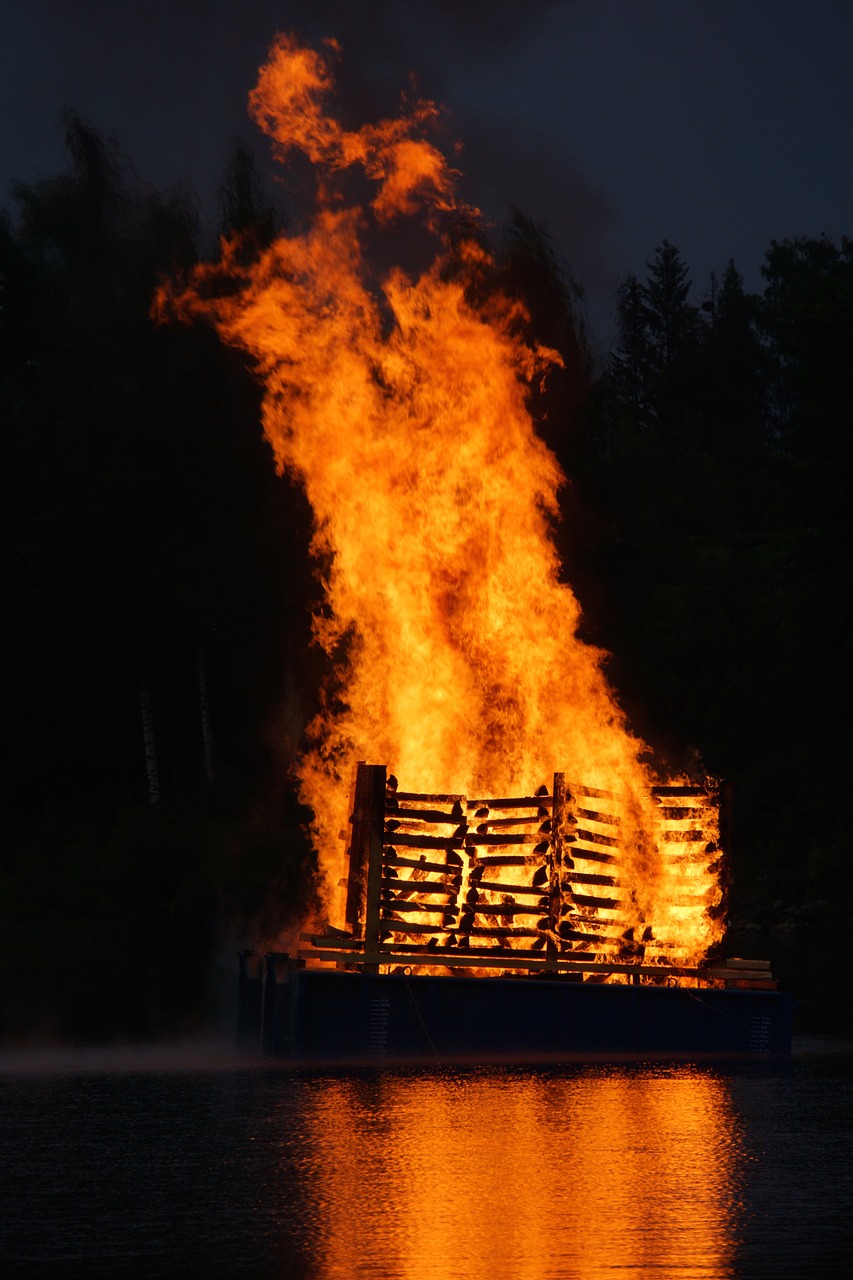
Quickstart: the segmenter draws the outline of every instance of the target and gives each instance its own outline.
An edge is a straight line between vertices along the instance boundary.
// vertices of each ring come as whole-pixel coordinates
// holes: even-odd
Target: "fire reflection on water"
[[[311,1091],[312,1103],[303,1117],[311,1147],[316,1240],[321,1241],[318,1277],[387,1276],[407,1280],[510,1276],[518,1280],[570,1275],[592,1280],[618,1272],[635,1277],[730,1277],[736,1232],[739,1133],[725,1081],[692,1067],[614,1070],[610,1068],[560,1076],[516,1072],[414,1073],[334,1079]]]

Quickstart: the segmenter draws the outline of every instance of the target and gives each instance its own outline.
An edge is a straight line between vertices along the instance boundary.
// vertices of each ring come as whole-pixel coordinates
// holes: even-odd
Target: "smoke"
[[[164,1043],[135,1044],[81,1047],[37,1047],[7,1048],[0,1051],[0,1079],[14,1077],[85,1075],[109,1073],[210,1071],[246,1066],[246,1061],[226,1038],[190,1039]]]
[[[101,132],[116,138],[142,178],[162,188],[186,182],[201,200],[203,223],[212,231],[218,219],[218,188],[234,143],[248,143],[257,153],[261,167],[267,166],[267,146],[247,117],[245,100],[276,31],[295,30],[308,44],[335,37],[345,51],[338,72],[340,95],[356,126],[367,119],[396,114],[401,92],[411,88],[445,105],[448,142],[459,142],[466,198],[499,223],[512,204],[548,227],[579,279],[593,295],[610,289],[606,260],[614,212],[608,195],[591,182],[567,144],[557,105],[550,135],[531,110],[517,60],[557,11],[565,16],[566,0],[491,1],[425,0],[411,7],[389,0],[245,0],[239,5],[227,0],[129,0],[35,0],[24,7],[0,0],[9,9],[0,59],[0,111],[17,125],[0,135],[0,173],[5,191],[12,180],[29,182],[65,168],[60,116],[69,106]],[[282,181],[269,167],[269,183]]]

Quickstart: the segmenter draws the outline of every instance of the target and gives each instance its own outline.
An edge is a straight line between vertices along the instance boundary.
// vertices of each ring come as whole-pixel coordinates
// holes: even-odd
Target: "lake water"
[[[211,1052],[136,1057],[30,1055],[0,1058],[0,1275],[278,1277],[282,1280],[624,1280],[734,1280],[853,1276],[853,1041],[799,1039],[790,1061],[735,1065],[703,1064],[325,1071],[239,1065]]]

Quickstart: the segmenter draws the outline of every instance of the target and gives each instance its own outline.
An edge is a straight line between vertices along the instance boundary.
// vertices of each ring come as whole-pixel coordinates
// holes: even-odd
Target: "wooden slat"
[[[600,864],[613,865],[617,864],[618,860],[613,854],[609,854],[602,851],[585,849],[574,844],[569,846],[570,862],[583,861],[592,862]]]
[[[478,903],[468,906],[468,910],[477,915],[509,915],[520,914],[542,916],[543,910],[539,904],[526,906],[522,904],[502,903]]]
[[[458,888],[443,886],[423,886],[419,883],[415,892],[419,895],[428,895],[433,896],[438,895],[453,898],[458,897]],[[411,904],[411,890],[396,891],[383,887],[381,894],[381,898],[384,903],[398,902]],[[400,882],[392,882],[399,887]],[[440,909],[432,906],[433,910]]]
[[[386,834],[386,845],[391,845],[409,848],[446,849],[459,848],[463,845],[464,836],[439,837],[416,833],[406,833],[394,831]]]
[[[578,884],[599,885],[611,887],[622,887],[621,882],[612,876],[598,873],[588,873],[573,871],[567,872],[563,871],[563,884]]]
[[[517,798],[503,798],[469,799],[467,805],[468,810],[480,808],[499,809],[536,808],[540,807],[550,808],[552,804],[552,797],[548,795]]]
[[[599,909],[604,909],[613,910],[618,909],[624,905],[622,899],[611,899],[573,893],[572,898],[575,903],[582,906],[590,906]]]
[[[704,976],[718,980],[733,981],[761,981],[772,980],[769,968],[764,968],[749,970],[714,967],[701,970]]]
[[[478,890],[516,894],[521,894],[527,896],[547,897],[548,888],[547,884],[543,887],[513,885],[508,883],[489,881],[482,879],[475,884]]]
[[[452,804],[457,802],[461,803],[465,801],[465,796],[457,794],[443,794],[407,792],[397,791],[394,796],[398,802],[433,802],[439,804]]]
[[[540,814],[534,817],[521,816],[517,817],[493,819],[486,819],[477,825],[476,829],[477,833],[488,834],[487,829],[498,828],[506,828],[514,826],[538,824],[540,832],[543,824],[543,820]]]
[[[616,837],[612,837],[607,835],[589,831],[585,829],[577,828],[574,833],[574,842],[585,842],[608,847],[620,847],[620,840]],[[570,850],[571,856],[574,856],[574,849]]]
[[[370,816],[368,858],[364,922],[365,951],[373,951],[378,944],[380,907],[379,902],[383,865],[383,833],[387,770],[385,765],[358,765],[359,771],[363,767],[367,770],[370,801]]]
[[[386,862],[385,869],[389,874],[384,875],[382,881],[383,887],[399,890],[405,889],[409,891],[423,889],[427,890],[432,886],[448,886],[452,882],[457,890],[461,889],[463,878],[461,868],[454,868],[446,872],[441,867],[441,880],[429,879],[425,877],[408,877],[390,873],[394,868],[389,867]],[[439,869],[440,864],[429,864]],[[417,864],[419,868],[423,869],[425,864]]]
[[[607,960],[584,960],[560,956],[557,960],[557,969],[561,972],[574,973],[634,975],[659,979],[670,977],[700,979],[706,976],[704,971],[696,968],[667,965],[649,965]],[[439,956],[453,962],[441,967],[464,968],[489,967],[526,969],[532,971],[547,973],[545,955],[509,949],[506,956],[497,956],[490,950],[482,949],[457,948],[453,950],[430,952],[428,964],[435,965]],[[407,960],[404,952],[378,950],[374,953],[359,955],[358,962],[366,964],[391,964]],[[352,952],[328,950],[319,952],[309,952],[299,957],[331,962],[339,961],[349,966],[354,960]]]
[[[466,847],[483,846],[502,846],[545,843],[540,833],[529,834],[525,833],[509,833],[494,835],[482,834],[482,835],[469,832],[464,838]]]
[[[428,872],[436,872],[444,874],[457,874],[461,869],[460,864],[440,863],[424,861],[397,855],[395,851],[386,845],[384,862],[385,866],[403,867]],[[415,884],[420,882],[410,880],[409,883]]]
[[[438,825],[459,825],[465,823],[467,826],[465,816],[454,815],[441,810],[427,809],[398,809],[389,815],[388,821],[404,824],[415,822],[423,822]]]
[[[583,942],[589,945],[596,943],[606,944],[615,942],[615,939],[606,935],[593,933],[572,929],[567,929],[561,925],[559,931],[559,938],[564,941],[574,941]]]
[[[476,855],[476,866],[492,867],[505,866],[520,866],[537,867],[543,864],[538,856],[520,854],[496,855]]]
[[[584,808],[577,808],[577,814],[582,818],[597,822],[603,825],[620,826],[622,821],[618,816]]]
[[[466,935],[472,937],[494,937],[535,938],[542,936],[542,931],[528,926],[516,926],[512,925],[500,926],[475,925],[465,931]],[[457,934],[463,931],[457,928]]]
[[[393,932],[406,934],[415,933],[428,933],[438,935],[447,931],[441,924],[433,925],[411,921],[393,920],[383,916],[380,926],[380,931],[382,935]]]
[[[367,871],[370,831],[371,808],[370,774],[364,762],[357,763],[353,811],[349,820],[352,826],[349,848],[347,892],[345,908],[345,920],[358,934],[363,930],[367,881]]]
[[[413,902],[397,898],[388,898],[383,895],[382,902],[382,916],[383,924],[389,920],[388,912],[399,913],[410,913],[414,914],[425,913],[442,916],[448,913],[446,904]]]

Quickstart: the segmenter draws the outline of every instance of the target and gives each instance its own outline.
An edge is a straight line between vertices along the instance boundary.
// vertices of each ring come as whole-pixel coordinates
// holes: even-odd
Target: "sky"
[[[545,226],[588,297],[590,323],[602,353],[612,337],[615,289],[628,272],[641,276],[663,238],[677,245],[691,272],[697,302],[709,292],[711,271],[721,274],[732,257],[751,288],[760,288],[760,265],[772,238],[853,234],[853,167],[851,163],[853,3],[845,0],[203,0],[0,0],[0,203],[10,208],[12,187],[65,169],[61,112],[69,107],[119,143],[142,179],[158,187],[189,184],[208,216],[215,217],[218,186],[235,143],[244,140],[266,156],[267,144],[246,115],[246,98],[276,31],[295,31],[311,42],[332,35],[342,44],[341,80],[354,122],[392,112],[413,75],[422,93],[444,104],[448,137],[461,142],[466,196],[498,223],[513,204]]]

